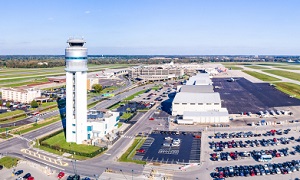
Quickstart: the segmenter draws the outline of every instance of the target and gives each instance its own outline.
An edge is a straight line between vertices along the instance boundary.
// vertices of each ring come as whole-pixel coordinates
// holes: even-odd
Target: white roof
[[[213,87],[212,85],[184,85],[180,88],[180,92],[195,93],[210,93],[214,92]]]
[[[186,85],[207,85],[212,84],[212,82],[210,78],[208,73],[198,73],[197,75],[190,77],[188,81],[187,80]]]
[[[190,111],[184,111],[183,114],[183,118],[184,120],[187,116],[190,117],[192,116],[193,117],[197,116],[195,117],[203,116],[201,117],[205,116],[209,117],[224,116],[228,117],[229,115],[227,109],[226,110],[218,111],[196,111],[198,112],[192,111],[194,112]],[[221,108],[224,109],[226,108]]]
[[[210,93],[197,93],[179,92],[181,93],[177,93],[173,101],[173,103],[221,103],[220,94],[216,92]]]

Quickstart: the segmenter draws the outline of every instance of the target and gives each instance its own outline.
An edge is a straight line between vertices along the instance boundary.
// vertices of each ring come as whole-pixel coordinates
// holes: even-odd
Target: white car
[[[177,138],[173,140],[173,143],[180,143],[182,141],[178,138]]]
[[[165,140],[171,141],[173,138],[169,137],[165,137]]]

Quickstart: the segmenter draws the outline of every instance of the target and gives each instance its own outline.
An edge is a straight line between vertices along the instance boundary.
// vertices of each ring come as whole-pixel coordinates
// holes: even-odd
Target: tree
[[[31,107],[33,108],[37,108],[39,106],[37,102],[34,100],[31,102]]]
[[[94,84],[96,85],[93,85],[93,88],[96,93],[100,93],[102,90],[102,85],[98,84]]]
[[[11,105],[11,103],[10,102],[6,102],[6,106],[8,109]]]

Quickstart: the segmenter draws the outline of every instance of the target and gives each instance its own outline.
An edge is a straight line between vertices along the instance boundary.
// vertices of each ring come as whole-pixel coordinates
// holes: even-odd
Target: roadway
[[[134,138],[126,138],[125,136],[133,137],[137,132],[142,131],[151,131],[151,126],[149,130],[147,123],[149,118],[154,112],[152,109],[142,116],[138,122],[133,126],[104,154],[98,157],[89,160],[83,161],[76,161],[77,173],[84,175],[93,177],[94,173],[99,175],[104,172],[106,168],[114,169],[118,168],[124,171],[132,172],[133,168],[137,172],[142,172],[144,166],[131,163],[121,163],[115,161],[117,156],[120,156],[130,145]],[[62,122],[58,122],[45,127],[41,128],[23,135],[15,137],[0,143],[0,153],[6,153],[10,154],[48,166],[58,170],[63,170],[69,173],[74,173],[73,166],[71,160],[67,160],[69,164],[67,167],[59,167],[48,163],[42,160],[27,156],[21,153],[20,150],[29,146],[28,141],[33,140],[50,132],[58,130],[62,128]],[[149,84],[144,86],[134,88],[119,94],[112,98],[101,102],[95,107],[98,109],[106,108],[114,104],[127,97],[146,88],[153,86],[155,84]],[[39,118],[44,118],[60,114],[58,111],[54,111],[54,112],[46,114]]]

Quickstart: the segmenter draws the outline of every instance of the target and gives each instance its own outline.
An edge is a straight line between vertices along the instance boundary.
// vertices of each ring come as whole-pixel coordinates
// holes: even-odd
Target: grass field
[[[300,70],[300,66],[278,66],[280,67],[275,67],[277,68],[291,70]]]
[[[91,153],[96,151],[100,149],[100,147],[94,146],[84,145],[80,145],[73,143],[67,143],[66,141],[64,132],[62,132],[44,141],[45,142],[50,145],[55,145],[65,149],[67,149],[79,152],[87,153]]]
[[[138,149],[142,146],[146,139],[144,138],[136,138],[133,143],[121,157],[120,157],[119,161],[124,162],[131,162],[139,164],[146,164],[146,162],[144,161],[136,160],[132,160],[132,158],[133,158],[135,154],[137,149]]]
[[[13,111],[7,112],[0,114],[0,119],[3,118],[4,118],[17,115],[24,114],[24,111],[20,110],[17,110]]]
[[[133,113],[128,113],[126,112],[125,114],[124,112],[120,118],[124,120],[127,120],[133,116]]]
[[[26,85],[30,84],[34,84],[43,82],[47,82],[46,76],[47,77],[52,76],[56,76],[65,75],[65,72],[64,67],[57,67],[53,68],[8,68],[10,69],[3,68],[0,73],[0,86],[5,87],[14,87]],[[129,67],[134,65],[132,64],[105,64],[103,65],[89,65],[89,69],[88,72],[92,72],[104,70],[107,68],[124,68]]]
[[[265,72],[280,76],[291,79],[295,80],[300,81],[300,74],[298,73],[291,72],[282,70],[262,70]]]
[[[270,69],[268,67],[260,66],[253,65],[251,66],[244,66],[246,67],[254,69]]]
[[[298,99],[300,99],[300,85],[298,85],[293,83],[281,82],[277,82],[279,83],[275,83],[276,87],[276,89],[277,89]]]
[[[258,72],[252,71],[242,71],[250,75],[263,81],[280,81],[280,79],[264,74]]]
[[[257,65],[270,66],[279,66],[288,65],[285,63],[257,63]]]
[[[49,118],[48,122],[47,120],[42,121],[38,121],[37,124],[33,124],[30,126],[21,130],[13,132],[15,133],[13,134],[22,134],[38,129],[46,126],[56,122],[61,121],[61,119],[59,115]]]
[[[134,97],[144,93],[146,90],[141,90],[143,91],[136,92],[136,93],[132,95],[127,97],[128,98],[123,99],[126,101],[129,101],[133,99],[134,99]]]
[[[17,164],[19,160],[20,159],[8,156],[4,156],[6,157],[2,157],[0,160],[0,164],[4,166],[5,168],[9,169],[17,165]]]
[[[244,68],[240,67],[233,65],[225,65],[226,68],[233,70],[244,70],[242,69]]]

